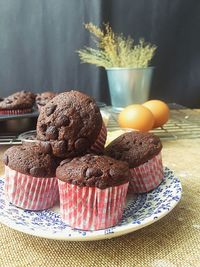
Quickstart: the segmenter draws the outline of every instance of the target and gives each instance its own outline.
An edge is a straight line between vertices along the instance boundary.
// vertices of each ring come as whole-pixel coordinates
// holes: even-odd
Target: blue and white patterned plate
[[[164,174],[164,181],[154,190],[148,193],[136,195],[134,197],[128,196],[127,201],[127,205],[125,209],[121,223],[119,225],[104,230],[92,231],[82,231],[75,229],[73,229],[65,224],[61,219],[59,213],[59,207],[55,207],[51,209],[44,211],[35,212],[23,210],[8,203],[4,198],[4,179],[0,177],[0,222],[16,230],[32,235],[52,239],[77,241],[96,240],[111,238],[129,233],[151,224],[158,220],[170,212],[174,208],[181,198],[182,187],[179,179],[175,177],[172,171],[165,167]]]

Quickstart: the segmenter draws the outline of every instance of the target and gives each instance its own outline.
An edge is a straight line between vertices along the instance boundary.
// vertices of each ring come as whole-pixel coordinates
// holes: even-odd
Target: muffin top
[[[83,187],[83,186],[96,187],[102,189],[119,185],[129,182],[130,175],[128,163],[113,159],[107,156],[101,156],[90,154],[83,155],[85,156],[68,159],[62,161],[59,166],[56,170],[56,176],[61,180],[65,182],[74,184]]]
[[[30,145],[26,146],[14,146],[5,151],[3,158],[4,164],[6,165],[12,169],[21,173],[29,175],[36,177],[53,177],[55,176],[55,172],[57,165],[58,165],[56,160],[51,155],[42,153],[40,147],[36,145]]]
[[[40,108],[40,106],[42,107],[44,106],[52,99],[57,95],[57,93],[48,91],[41,93],[36,95],[36,103]]]
[[[23,91],[19,91],[21,92],[17,92],[5,98],[1,101],[0,102],[0,109],[16,109],[31,108],[33,107],[35,100],[35,95],[31,92]]]
[[[116,159],[128,162],[130,168],[133,168],[138,166],[146,162],[155,156],[161,151],[162,147],[161,141],[160,141],[159,137],[151,133],[147,133],[136,131],[132,131],[130,132],[124,133],[114,140],[107,146],[105,150],[105,154]]]
[[[95,141],[101,129],[102,125],[102,118],[98,107],[94,100],[90,97],[80,92],[76,91],[68,91],[70,92],[65,92],[58,95],[48,102],[46,106],[42,109],[38,118],[37,125],[37,139],[41,141],[45,141],[45,146],[52,150],[54,155],[62,158],[75,156],[76,155],[80,155],[86,152],[91,146]]]

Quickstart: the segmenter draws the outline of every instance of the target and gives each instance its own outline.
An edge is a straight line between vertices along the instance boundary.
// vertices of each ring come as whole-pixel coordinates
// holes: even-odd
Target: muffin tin
[[[38,111],[35,110],[31,113],[16,115],[1,115],[0,118],[0,143],[3,144],[8,144],[15,143],[15,139],[18,144],[17,137],[20,133],[35,129],[36,127],[37,119],[38,115]]]

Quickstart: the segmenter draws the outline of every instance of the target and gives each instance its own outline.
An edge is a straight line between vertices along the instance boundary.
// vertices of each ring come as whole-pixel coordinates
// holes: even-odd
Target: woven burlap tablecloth
[[[127,267],[131,266],[160,267],[171,267],[178,266],[182,267],[193,266],[200,266],[200,148],[200,139],[168,141],[163,142],[163,160],[164,164],[173,170],[180,179],[183,187],[183,195],[179,204],[166,216],[159,221],[147,227],[127,235],[112,239],[100,241],[80,242],[58,241],[39,238],[18,232],[0,224],[0,267],[34,266],[54,266],[59,267],[68,266],[72,266],[76,267],[81,266],[120,266]],[[1,175],[3,172],[3,165],[1,160],[0,167]],[[1,147],[0,152],[1,156],[6,147]]]

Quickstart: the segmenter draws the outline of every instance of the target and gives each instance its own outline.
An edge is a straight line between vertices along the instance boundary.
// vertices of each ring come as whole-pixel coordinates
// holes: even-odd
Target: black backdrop
[[[196,0],[103,0],[5,0],[0,0],[0,95],[5,96],[22,88],[36,92],[47,90],[62,91],[66,89],[78,89],[90,94],[100,101],[110,102],[106,74],[104,70],[88,64],[81,64],[75,51],[86,45],[91,45],[90,37],[83,27],[84,22],[92,22],[97,25],[109,21],[114,31],[130,35],[136,40],[141,37],[159,46],[152,63],[156,67],[151,90],[151,98],[158,98],[170,102],[174,102],[191,107],[200,107],[200,1]]]

